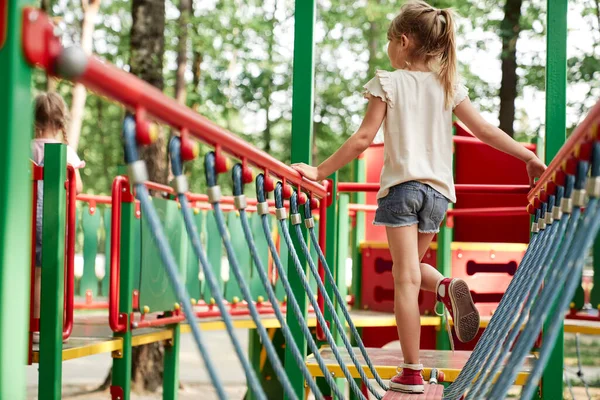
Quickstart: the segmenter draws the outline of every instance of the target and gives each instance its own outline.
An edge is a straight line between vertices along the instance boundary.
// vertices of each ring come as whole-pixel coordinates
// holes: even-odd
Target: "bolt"
[[[462,253],[459,252],[457,255],[457,258],[461,259],[463,257]]]
[[[126,192],[126,188],[122,188],[122,191],[125,192]]]
[[[39,15],[40,14],[36,11],[32,11],[29,15],[29,21],[33,22],[37,20]]]
[[[134,322],[133,321],[132,326],[134,329],[138,328],[138,322]]]

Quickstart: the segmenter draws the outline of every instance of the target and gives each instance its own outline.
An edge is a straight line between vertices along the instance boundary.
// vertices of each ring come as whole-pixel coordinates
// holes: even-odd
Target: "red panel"
[[[362,251],[362,300],[363,308],[374,311],[393,312],[394,306],[393,301],[394,287],[391,270],[392,266],[391,256],[388,249],[370,248],[364,248]],[[435,297],[434,293],[421,291],[419,295],[419,301],[420,313],[423,315],[434,313],[435,301]],[[422,261],[435,267],[436,263],[436,251],[428,250]]]
[[[394,326],[389,326],[385,327],[364,327],[362,331],[362,340],[366,347],[378,347],[380,348],[393,341],[398,341],[398,337],[397,328]],[[436,348],[436,327],[430,326],[422,326],[421,330],[420,349],[435,350]]]
[[[6,40],[8,27],[8,17],[7,19],[8,11],[8,4],[7,0],[0,0],[0,50],[4,45]]]
[[[371,183],[379,183],[381,171],[383,166],[383,144],[379,144],[377,145],[372,145],[362,154],[365,160],[366,176],[366,182]],[[374,241],[387,242],[385,227],[381,226],[376,226],[372,224],[376,212],[365,212],[366,220],[365,241]],[[366,192],[366,204],[377,205],[376,197],[376,193],[370,192]]]

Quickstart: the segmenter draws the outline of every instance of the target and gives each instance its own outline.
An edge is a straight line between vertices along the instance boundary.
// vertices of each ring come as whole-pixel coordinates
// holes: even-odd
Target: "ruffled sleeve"
[[[389,71],[378,70],[375,77],[370,80],[365,86],[364,84],[364,90],[363,94],[365,98],[369,99],[372,97],[378,97],[382,99],[391,109],[394,105],[394,86],[392,83],[392,79]]]
[[[468,98],[468,89],[462,84],[456,84],[454,89],[453,109],[457,107],[461,102]]]
[[[78,169],[84,168],[86,164],[85,161],[81,160],[75,151],[69,146],[67,146],[67,163],[73,166],[73,168]]]

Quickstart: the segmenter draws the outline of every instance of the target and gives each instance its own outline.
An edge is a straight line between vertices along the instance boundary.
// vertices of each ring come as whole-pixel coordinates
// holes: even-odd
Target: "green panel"
[[[266,351],[255,328],[249,331],[249,360],[260,378],[261,385],[263,388],[268,399],[279,399],[283,398],[283,389],[279,381],[272,365],[269,359],[266,355]],[[276,351],[280,359],[283,360],[285,349],[285,340],[280,328],[268,328],[267,330]],[[245,400],[253,400],[257,398],[252,391],[248,390],[246,393]]]
[[[103,223],[105,235],[105,248],[104,252],[105,256],[105,273],[101,285],[102,289],[100,294],[104,297],[108,297],[109,291],[110,260],[110,251],[111,229],[111,209],[108,205],[107,207],[103,209]]]
[[[568,0],[547,0],[547,48],[553,50],[547,52],[546,71],[546,133],[545,160],[547,164],[553,159],[565,142],[566,136],[566,112],[567,54],[567,24]],[[563,393],[563,360],[564,334],[562,327],[542,378],[542,392],[548,394]],[[551,320],[550,316],[559,312],[554,305],[547,320]],[[544,330],[548,329],[546,324]]]
[[[278,224],[274,224],[275,228],[272,232],[277,235],[278,239],[279,252],[282,268],[287,274],[288,269],[289,257],[289,250],[285,241],[283,237],[279,233],[280,229]],[[282,283],[280,279],[277,279],[275,287],[277,298],[281,300],[285,300],[286,296],[285,290]]]
[[[215,274],[215,278],[220,289],[223,290],[223,279],[221,273],[221,266],[223,250],[222,242],[215,219],[213,211],[208,211],[206,215],[206,251],[209,264]],[[203,291],[203,297],[206,302],[210,302],[212,295],[209,287],[206,285]]]
[[[437,268],[443,276],[448,277],[452,276],[452,269],[451,262],[452,258],[451,249],[451,245],[453,238],[453,229],[447,226],[447,219],[445,219],[440,227],[440,230],[437,236],[437,242],[438,246],[437,251]],[[436,349],[441,350],[450,350],[451,348],[447,332],[443,327],[437,331]],[[442,327],[446,326],[445,321],[442,321]],[[445,315],[440,318],[444,319]]]
[[[25,62],[22,54],[21,35],[22,8],[35,3],[29,0],[5,0],[0,3],[8,4],[6,24],[0,28],[6,30],[7,37],[4,46],[0,48],[0,150],[0,244],[0,358],[0,399],[25,399],[25,366],[27,357],[27,341],[29,306],[29,276],[31,240],[31,196],[31,182],[28,171],[30,164],[29,160],[32,129],[31,69]]]
[[[360,250],[360,243],[364,241],[366,226],[366,212],[356,212],[355,225],[352,230],[352,234],[351,238],[352,244],[352,280],[351,293],[354,297],[354,307],[358,309],[362,308],[362,260]],[[366,178],[365,161],[363,157],[359,157],[354,162],[354,180],[357,182],[365,182]],[[366,194],[363,192],[354,193],[354,202],[358,204],[366,204]]]
[[[119,312],[126,315],[128,327],[130,322],[129,317],[133,311],[132,302],[132,296],[134,276],[135,248],[134,250],[135,236],[135,203],[123,203],[122,207],[121,228],[121,250],[120,269],[119,308]],[[126,332],[119,333],[115,333],[114,336],[123,340],[123,349],[119,358],[113,358],[112,385],[123,389],[124,396],[122,400],[130,400],[131,379],[132,365],[132,334],[129,327]]]
[[[187,258],[186,279],[186,288],[191,298],[196,300],[200,299],[201,289],[201,283],[199,279],[199,261],[196,255],[193,247],[189,241]],[[202,232],[204,221],[204,214],[201,212],[194,212],[194,222],[198,232]]]
[[[229,237],[232,238],[231,242],[240,270],[242,277],[247,284],[250,278],[251,261],[251,257],[249,249],[245,239],[241,223],[241,219],[238,212],[230,212],[226,214]],[[244,299],[241,292],[240,287],[233,273],[230,268],[229,275],[229,280],[226,285],[225,293],[227,301],[231,301],[235,296],[240,300]]]
[[[64,273],[65,259],[64,255],[65,243],[66,195],[65,185],[66,177],[66,146],[62,144],[46,144],[44,152],[44,197],[43,206],[41,300],[39,382],[39,392],[49,399],[61,399],[62,346],[63,318],[55,316],[62,316],[64,308]]]
[[[83,246],[84,265],[83,274],[80,281],[80,289],[79,293],[83,296],[89,289],[95,298],[98,296],[98,281],[95,270],[96,258],[98,247],[98,230],[100,226],[101,216],[98,209],[91,215],[89,211],[89,207],[84,207],[82,211],[82,224],[84,241]]]
[[[167,276],[148,224],[144,216],[142,214],[142,231],[141,235],[142,249],[142,266],[140,280],[140,308],[149,307],[151,312],[172,310],[177,300]],[[176,202],[158,198],[151,198],[174,254],[181,278],[185,276],[185,267],[187,263],[187,238],[181,213]]]
[[[270,265],[270,258],[268,244],[262,228],[261,216],[256,213],[248,214],[251,232],[254,238],[255,243],[258,255],[261,261],[263,268],[268,269]],[[252,268],[250,282],[250,288],[253,298],[256,299],[260,296],[267,300],[266,291],[259,277],[257,270],[258,266],[252,262]],[[273,221],[269,215],[269,221]]]
[[[593,249],[593,285],[591,293],[590,300],[593,308],[600,310],[600,237],[597,237]]]
[[[141,286],[140,285],[142,258],[142,223],[141,218],[136,217],[133,221],[132,226],[134,237],[134,248],[133,246],[134,254],[134,262],[133,266],[134,270],[134,275],[133,288],[139,290]]]
[[[164,348],[164,359],[163,388],[163,400],[177,400],[179,388],[179,361],[180,339],[180,324],[170,326],[173,331],[173,338],[168,341]]]

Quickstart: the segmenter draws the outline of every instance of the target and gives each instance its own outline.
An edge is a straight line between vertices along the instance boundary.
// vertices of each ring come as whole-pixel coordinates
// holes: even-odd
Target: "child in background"
[[[67,131],[68,113],[66,105],[62,97],[54,92],[40,94],[36,97],[34,106],[35,118],[35,137],[31,143],[32,159],[37,165],[44,166],[44,145],[50,143],[62,143],[67,144]],[[41,268],[42,252],[42,228],[43,206],[43,181],[38,181],[38,188],[36,228],[35,255],[35,282],[34,318],[40,318],[40,311]],[[85,166],[85,162],[81,160],[73,149],[67,146],[67,163],[75,168],[77,194],[82,191],[82,183],[79,170]],[[35,333],[33,339],[35,343],[39,343],[39,333]]]
[[[437,9],[422,1],[414,1],[404,4],[388,29],[388,55],[394,71],[377,71],[376,76],[365,85],[365,96],[369,101],[364,119],[359,129],[329,158],[316,168],[302,163],[291,166],[307,178],[318,182],[346,165],[367,149],[383,122],[384,126],[384,160],[374,224],[385,226],[393,264],[395,316],[404,362],[390,384],[390,389],[410,393],[422,393],[424,389],[419,351],[420,345],[420,319],[418,303],[419,290],[433,291],[451,314],[457,338],[463,342],[471,341],[478,332],[480,319],[466,283],[459,279],[446,278],[435,268],[421,261],[446,214],[448,203],[456,201],[453,178],[452,155],[452,114],[459,118],[481,141],[524,162],[531,183],[545,171],[545,166],[535,154],[516,142],[504,132],[484,120],[469,100],[467,89],[458,83],[454,22],[453,13],[448,9]]]

